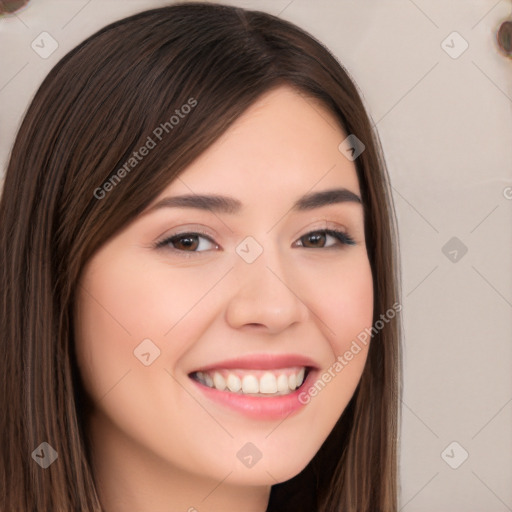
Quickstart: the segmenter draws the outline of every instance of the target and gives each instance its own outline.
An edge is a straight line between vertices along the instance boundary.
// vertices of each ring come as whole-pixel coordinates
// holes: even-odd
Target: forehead
[[[287,86],[282,86],[265,94],[239,117],[231,127],[207,150],[202,154],[169,185],[162,195],[171,194],[212,192],[235,195],[240,198],[258,195],[261,200],[272,190],[282,196],[298,196],[313,188],[344,187],[358,194],[359,189],[355,165],[339,151],[338,146],[347,137],[333,113],[318,100],[302,94]]]

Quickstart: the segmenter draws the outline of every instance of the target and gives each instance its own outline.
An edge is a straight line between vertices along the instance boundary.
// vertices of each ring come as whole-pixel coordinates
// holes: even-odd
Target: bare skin
[[[272,484],[292,478],[306,466],[328,436],[355,391],[367,358],[367,345],[305,405],[283,419],[256,418],[210,399],[188,374],[201,367],[237,356],[303,354],[315,362],[318,378],[330,369],[338,356],[346,352],[359,333],[372,325],[373,303],[372,276],[365,245],[362,204],[354,201],[339,202],[304,211],[290,210],[297,198],[309,193],[343,188],[361,196],[355,166],[337,148],[346,137],[331,114],[317,103],[283,86],[262,97],[207,151],[166,188],[157,199],[184,194],[218,194],[232,197],[243,204],[236,214],[181,207],[165,207],[146,212],[109,241],[90,259],[81,276],[76,314],[76,341],[81,377],[96,407],[88,425],[93,441],[93,459],[101,499],[107,512],[202,512],[265,512]],[[148,367],[133,354],[144,339],[149,339],[161,352]],[[262,458],[250,468],[236,455],[248,441],[256,447]],[[242,246],[248,251],[263,250],[250,264],[235,251],[249,235],[257,244]],[[200,231],[207,233],[182,238],[157,249],[152,245],[173,235]],[[325,233],[324,229],[336,229],[349,235],[356,243],[350,246]]]

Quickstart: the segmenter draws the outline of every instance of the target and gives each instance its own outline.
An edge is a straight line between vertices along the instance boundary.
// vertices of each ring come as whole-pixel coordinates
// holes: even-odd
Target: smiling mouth
[[[224,369],[214,369],[206,371],[198,371],[188,374],[190,378],[203,385],[216,390],[241,395],[264,397],[272,397],[288,395],[294,392],[302,386],[311,368],[305,366],[299,367],[300,366],[270,370]]]

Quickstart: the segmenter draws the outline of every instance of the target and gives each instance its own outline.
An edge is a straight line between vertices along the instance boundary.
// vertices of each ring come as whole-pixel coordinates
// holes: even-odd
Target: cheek
[[[305,393],[302,398],[306,402],[315,410],[315,417],[323,418],[326,436],[351,398],[358,384],[366,362],[370,337],[365,333],[372,327],[373,317],[373,279],[370,265],[366,256],[342,264],[336,272],[330,267],[328,276],[316,275],[316,283],[325,283],[321,290],[318,286],[310,293],[311,307],[320,321],[318,323],[328,341],[331,353],[326,363],[317,376],[313,385]]]
[[[89,360],[94,356],[122,367],[133,362],[135,348],[145,339],[149,338],[158,346],[162,347],[167,340],[166,336],[200,299],[205,292],[190,285],[189,276],[179,272],[165,274],[155,265],[146,265],[128,256],[105,257],[100,253],[94,259],[84,273],[79,290],[79,298],[75,315],[80,332],[78,338],[84,341],[83,353],[85,360]],[[178,352],[180,345],[174,345]]]
[[[95,272],[93,276],[85,275],[78,288],[78,295],[75,316],[75,340],[78,363],[84,384],[88,392],[96,399],[100,397],[127,371],[131,362],[129,356],[136,340],[132,335],[129,327],[125,321],[125,317],[129,304],[126,297],[99,272]]]
[[[79,286],[75,314],[75,339],[78,364],[85,388],[96,402],[128,389],[131,383],[138,383],[129,394],[135,401],[148,402],[142,394],[154,385],[153,392],[169,388],[169,375],[165,370],[172,367],[189,348],[191,342],[203,327],[198,318],[206,318],[206,312],[199,314],[207,301],[201,300],[219,278],[216,274],[205,275],[194,271],[190,272],[180,269],[162,271],[162,265],[148,264],[138,258],[109,249],[97,253],[85,270]],[[137,356],[149,351],[151,359],[158,355],[149,366],[145,366]],[[111,401],[107,398],[101,405]],[[125,415],[130,413],[130,409],[126,409]]]
[[[373,319],[373,303],[374,299],[372,271],[367,257],[365,254],[343,262],[336,268],[330,267],[328,274],[323,275],[317,274],[311,282],[317,283],[308,293],[311,308],[322,321],[323,329],[329,341],[334,354],[338,355],[346,351],[353,340],[367,328],[371,327]]]
[[[142,365],[133,352],[145,339],[151,339],[158,348],[163,332],[168,329],[171,318],[167,319],[159,309],[160,297],[154,291],[151,277],[145,270],[128,259],[116,256],[106,257],[107,253],[100,251],[85,269],[80,283],[75,315],[75,332],[77,356],[85,387],[94,398],[100,399],[125,375]]]

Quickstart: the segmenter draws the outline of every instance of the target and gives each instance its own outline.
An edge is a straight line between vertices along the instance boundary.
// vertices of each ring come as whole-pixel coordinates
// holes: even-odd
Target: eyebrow
[[[165,207],[192,208],[220,213],[233,214],[239,213],[243,206],[239,200],[231,197],[219,195],[205,195],[191,194],[163,198],[148,209],[145,213],[149,213]],[[363,205],[361,198],[353,192],[344,188],[339,188],[316,192],[307,194],[299,198],[292,206],[292,211],[307,211],[329,205],[349,202]]]

